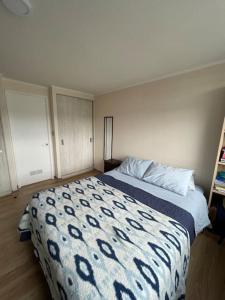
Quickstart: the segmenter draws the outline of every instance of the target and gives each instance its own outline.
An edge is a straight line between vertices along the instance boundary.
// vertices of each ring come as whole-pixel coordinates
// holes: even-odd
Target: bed
[[[19,227],[22,240],[31,237],[35,249],[35,253],[40,263],[54,299],[185,299],[185,282],[187,275],[190,256],[190,246],[198,232],[208,225],[207,206],[202,190],[198,188],[194,191],[189,191],[185,198],[114,170],[102,175],[74,181],[69,184],[39,192],[33,196],[22,217]]]

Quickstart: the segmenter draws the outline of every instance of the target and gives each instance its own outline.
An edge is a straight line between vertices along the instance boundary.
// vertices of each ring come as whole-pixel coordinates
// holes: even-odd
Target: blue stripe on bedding
[[[111,176],[107,175],[98,175],[97,178],[107,184],[119,190],[136,199],[142,203],[168,216],[174,219],[181,224],[188,230],[190,238],[191,243],[192,243],[196,235],[195,233],[194,220],[191,214],[185,210],[165,200],[159,198],[143,190],[133,186],[129,184],[116,179]]]

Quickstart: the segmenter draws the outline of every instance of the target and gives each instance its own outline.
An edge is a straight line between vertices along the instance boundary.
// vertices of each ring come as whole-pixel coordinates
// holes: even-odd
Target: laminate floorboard
[[[187,284],[186,296],[185,300],[225,300],[225,243],[218,245],[218,237],[215,236],[206,232],[198,235],[193,244],[191,248],[191,259],[189,269]]]

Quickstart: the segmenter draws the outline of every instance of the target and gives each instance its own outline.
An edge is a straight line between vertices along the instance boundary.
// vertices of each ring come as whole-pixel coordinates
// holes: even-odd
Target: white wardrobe
[[[69,176],[74,174],[78,174],[93,169],[93,138],[92,101],[64,95],[56,94],[56,100],[57,110],[58,138],[57,136],[59,151],[59,160],[61,172],[61,177]]]

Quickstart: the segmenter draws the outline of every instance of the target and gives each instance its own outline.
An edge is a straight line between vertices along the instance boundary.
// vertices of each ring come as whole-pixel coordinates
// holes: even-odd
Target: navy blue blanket
[[[192,243],[196,235],[195,233],[194,220],[191,214],[185,210],[165,200],[159,198],[143,190],[133,186],[129,184],[116,179],[111,176],[107,175],[98,175],[97,178],[107,184],[119,190],[136,199],[146,205],[174,219],[181,224],[188,230],[190,238],[191,243]]]

